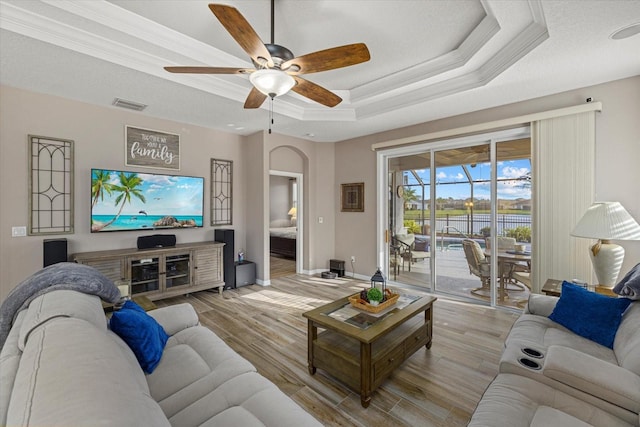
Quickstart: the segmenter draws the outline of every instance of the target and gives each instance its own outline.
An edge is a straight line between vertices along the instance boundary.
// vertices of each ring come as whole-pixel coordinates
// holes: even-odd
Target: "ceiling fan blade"
[[[163,68],[170,73],[180,73],[203,74],[248,74],[256,70],[253,69],[220,67],[197,66],[168,66]]]
[[[286,61],[281,64],[281,68],[292,75],[307,74],[330,70],[358,64],[370,60],[370,54],[367,47],[364,43],[357,43],[328,49],[308,54]],[[287,70],[288,67],[297,66],[300,70]]]
[[[339,104],[343,99],[328,90],[318,85],[298,76],[293,76],[297,83],[291,90],[301,95],[328,107],[333,107]]]
[[[265,45],[249,23],[237,9],[228,5],[216,4],[209,4],[209,8],[239,45],[246,51],[255,63],[260,64],[265,64],[266,67],[270,68],[274,66],[272,58]]]
[[[254,87],[253,87],[246,100],[244,106],[245,109],[252,109],[259,108],[263,103],[267,97],[267,96]]]

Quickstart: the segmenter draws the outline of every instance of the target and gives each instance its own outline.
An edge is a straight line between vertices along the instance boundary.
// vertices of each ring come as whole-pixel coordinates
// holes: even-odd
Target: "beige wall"
[[[369,148],[373,143],[579,104],[589,97],[602,102],[605,110],[596,117],[596,200],[619,200],[636,219],[640,219],[640,170],[636,164],[640,154],[640,76],[632,78],[445,119],[338,143],[318,143],[264,132],[245,137],[181,123],[158,119],[120,109],[95,106],[75,101],[21,90],[4,86],[0,89],[0,301],[17,284],[42,266],[42,237],[34,236],[11,238],[11,226],[27,225],[27,134],[33,134],[75,140],[75,233],[67,236],[70,253],[84,251],[133,247],[138,236],[154,232],[125,232],[94,234],[89,233],[89,174],[92,167],[124,169],[124,128],[126,124],[181,134],[182,174],[205,177],[205,227],[197,230],[180,230],[176,233],[178,242],[213,240],[213,228],[209,226],[209,158],[234,160],[234,228],[236,232],[236,246],[246,249],[249,258],[258,261],[259,279],[269,279],[264,270],[268,264],[268,176],[270,168],[293,172],[304,173],[304,270],[315,273],[328,268],[329,258],[348,260],[356,255],[355,273],[367,277],[374,272],[376,265],[376,156]],[[365,182],[365,213],[340,213],[340,183]],[[640,261],[640,242],[620,242],[627,250],[623,273]],[[279,147],[287,147],[298,154],[299,160],[270,162],[270,152]]]
[[[303,263],[302,267],[305,272],[312,273],[328,269],[329,259],[333,258],[334,252],[334,229],[335,225],[334,180],[335,171],[334,167],[335,143],[320,143],[274,134],[270,135],[265,134],[265,143],[272,154],[270,168],[279,171],[299,173],[303,173]],[[319,223],[319,217],[322,217],[322,223]]]
[[[269,218],[270,222],[276,220],[290,220],[288,213],[292,206],[290,198],[290,178],[285,176],[271,175],[269,179],[269,208],[270,216]]]
[[[246,201],[246,210],[245,227],[247,235],[246,242],[244,246],[246,259],[256,262],[256,272],[259,283],[269,279],[265,274],[265,256],[268,246],[268,230],[264,226],[269,223],[268,193],[269,187],[268,164],[268,155],[263,140],[263,132],[249,136],[243,152],[243,162],[246,166],[245,180],[246,186],[240,194]]]
[[[305,173],[305,201],[309,218],[324,215],[327,219],[320,231],[316,225],[306,226],[305,239],[309,248],[305,252],[305,268],[312,270],[324,265],[333,254],[333,168],[334,144],[320,144],[274,134],[260,133],[245,137],[187,124],[158,119],[116,108],[102,107],[0,85],[0,301],[4,300],[11,289],[28,276],[42,267],[42,242],[45,238],[66,237],[69,242],[69,253],[135,247],[138,236],[156,233],[143,231],[90,234],[90,169],[94,167],[133,170],[124,166],[124,125],[130,125],[180,134],[181,171],[145,170],[205,177],[204,228],[175,231],[178,243],[214,240],[214,228],[209,225],[210,157],[234,161],[234,190],[233,225],[228,227],[236,230],[236,247],[246,249],[248,259],[258,261],[258,279],[268,278],[264,273],[267,241],[269,152],[279,146],[292,147],[307,158],[308,169]],[[75,140],[75,233],[70,235],[11,237],[11,227],[26,226],[28,217],[27,134]],[[293,171],[300,170],[299,165],[293,161]]]
[[[28,199],[27,134],[33,134],[74,140],[75,170],[75,234],[53,236],[66,237],[69,243],[69,253],[97,250],[136,247],[136,237],[155,233],[151,231],[122,232],[90,234],[90,169],[94,167],[135,170],[124,166],[124,125],[130,125],[180,134],[181,171],[144,169],[153,172],[191,175],[205,177],[204,227],[200,229],[180,230],[175,231],[178,243],[214,240],[214,229],[209,225],[210,158],[234,160],[234,189],[239,194],[246,185],[244,181],[244,166],[241,157],[243,142],[241,137],[209,129],[154,118],[120,109],[100,107],[65,99],[2,86],[0,100],[0,150],[1,154],[0,187],[0,299],[4,299],[11,288],[42,266],[42,241],[52,236],[11,237],[11,226],[28,225]],[[237,196],[234,200],[234,219],[232,228],[236,229],[236,241],[243,245],[245,240],[244,228],[245,200]]]
[[[371,144],[417,135],[533,113],[581,104],[589,97],[603,103],[603,112],[596,115],[596,190],[595,199],[620,201],[640,223],[640,168],[637,164],[640,157],[640,76],[631,78],[485,110],[337,143],[336,148],[336,184],[365,181],[365,214],[336,212],[336,258],[348,260],[351,255],[357,256],[356,274],[371,275],[376,267],[376,167],[375,154],[370,150]],[[627,250],[621,276],[640,261],[640,241],[624,241],[619,243]]]

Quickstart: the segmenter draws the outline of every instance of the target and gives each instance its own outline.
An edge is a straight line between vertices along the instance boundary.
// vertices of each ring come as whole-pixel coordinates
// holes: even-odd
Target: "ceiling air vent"
[[[119,107],[137,111],[141,111],[145,109],[147,106],[146,104],[143,104],[132,101],[126,100],[119,98],[115,98],[113,102],[113,105]]]

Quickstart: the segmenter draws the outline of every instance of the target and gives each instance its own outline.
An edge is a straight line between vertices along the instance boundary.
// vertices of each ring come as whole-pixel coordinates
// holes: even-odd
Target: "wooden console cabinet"
[[[69,260],[94,267],[107,277],[113,280],[131,280],[131,296],[145,296],[151,300],[156,300],[213,288],[219,288],[224,285],[223,276],[222,248],[225,244],[217,242],[183,243],[172,247],[145,249],[124,249],[77,253],[72,255]]]

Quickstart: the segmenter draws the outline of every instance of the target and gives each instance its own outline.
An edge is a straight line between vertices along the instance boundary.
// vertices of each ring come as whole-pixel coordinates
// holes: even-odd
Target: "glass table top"
[[[401,294],[397,302],[391,306],[377,313],[371,313],[354,307],[347,301],[346,303],[336,307],[329,307],[327,311],[322,314],[342,322],[363,330],[390,316],[420,299],[422,297],[415,295]]]

